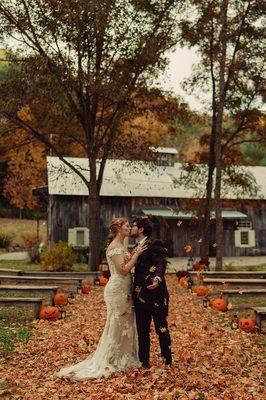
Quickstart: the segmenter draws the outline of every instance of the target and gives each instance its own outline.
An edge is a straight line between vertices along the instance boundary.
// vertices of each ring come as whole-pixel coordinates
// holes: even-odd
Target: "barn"
[[[193,248],[193,256],[198,256],[200,251],[199,217],[196,209],[197,199],[194,182],[182,188],[177,182],[182,171],[182,164],[175,162],[177,150],[169,148],[158,148],[159,156],[155,166],[144,162],[117,160],[107,160],[101,191],[101,244],[103,249],[109,225],[113,217],[124,216],[130,218],[136,215],[145,215],[150,217],[153,224],[154,236],[161,239],[165,242],[170,257],[182,257],[186,255],[184,247],[189,243]],[[56,242],[60,240],[67,241],[74,247],[89,247],[88,218],[89,213],[88,202],[88,192],[87,188],[81,179],[56,157],[47,157],[49,206],[48,213],[49,236],[52,241]],[[247,167],[253,175],[259,188],[259,194],[254,198],[245,197],[239,198],[229,191],[224,191],[222,216],[224,228],[224,256],[266,255],[266,167]],[[66,159],[89,178],[88,159],[70,157]],[[211,256],[215,256],[215,218],[211,216],[212,224],[210,247]],[[195,207],[186,208],[188,203],[195,199]]]

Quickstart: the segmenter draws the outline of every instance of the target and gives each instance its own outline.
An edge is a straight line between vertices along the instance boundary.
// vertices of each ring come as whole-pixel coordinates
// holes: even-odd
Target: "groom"
[[[153,318],[156,332],[159,338],[161,353],[166,365],[172,365],[171,344],[171,340],[168,328],[167,320],[169,297],[165,281],[166,257],[166,250],[160,240],[151,240],[152,228],[147,218],[137,218],[132,221],[131,236],[136,238],[137,242],[141,244],[145,241],[148,245],[147,249],[139,257],[135,266],[134,282],[133,287],[133,298],[135,310],[139,344],[139,359],[144,367],[149,368],[150,344],[150,325]]]

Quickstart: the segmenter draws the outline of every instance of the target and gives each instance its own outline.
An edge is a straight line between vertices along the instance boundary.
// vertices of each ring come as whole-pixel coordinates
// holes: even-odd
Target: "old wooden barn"
[[[108,160],[105,171],[101,192],[101,207],[102,249],[108,232],[108,227],[113,217],[122,216],[131,217],[135,215],[149,215],[152,220],[154,228],[154,236],[162,239],[167,245],[169,256],[186,256],[184,248],[187,243],[191,244],[193,248],[193,256],[199,255],[200,247],[199,221],[197,214],[197,207],[198,201],[192,188],[182,188],[175,183],[180,176],[182,165],[175,162],[175,149],[159,148],[160,155],[156,169],[145,163],[117,160]],[[75,247],[85,247],[89,245],[88,232],[88,195],[87,188],[78,176],[67,168],[57,157],[48,157],[47,161],[48,171],[49,213],[49,229],[50,237],[55,243],[60,240],[67,241]],[[225,256],[258,255],[266,255],[266,167],[249,167],[249,171],[253,174],[260,189],[260,194],[255,198],[244,197],[240,199],[235,197],[229,190],[224,196],[222,213],[224,225]],[[70,162],[89,176],[88,163],[86,159],[80,158],[67,158]],[[210,245],[211,255],[215,256],[215,220],[213,217],[212,234]],[[188,209],[187,204],[192,201],[196,206]]]

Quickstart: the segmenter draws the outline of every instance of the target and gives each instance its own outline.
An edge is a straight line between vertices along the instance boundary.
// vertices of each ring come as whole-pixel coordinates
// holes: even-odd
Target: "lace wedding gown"
[[[112,260],[112,255],[125,253],[125,256],[130,255],[120,248],[113,248],[106,253],[106,256],[111,274],[109,281],[104,290],[104,297],[107,307],[107,318],[103,333],[98,344],[96,351],[85,360],[75,365],[61,369],[57,375],[61,377],[67,377],[76,380],[80,380],[92,378],[108,377],[113,371],[122,371],[129,367],[133,367],[140,366],[138,355],[138,346],[135,316],[131,294],[132,278],[130,272],[125,276],[120,273],[116,268]]]

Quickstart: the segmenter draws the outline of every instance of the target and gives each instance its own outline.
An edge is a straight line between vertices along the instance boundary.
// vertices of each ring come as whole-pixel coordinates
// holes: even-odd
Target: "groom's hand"
[[[148,291],[149,290],[153,290],[157,288],[159,284],[159,282],[157,278],[154,278],[153,281],[152,285],[147,286]]]

